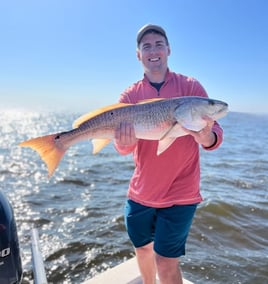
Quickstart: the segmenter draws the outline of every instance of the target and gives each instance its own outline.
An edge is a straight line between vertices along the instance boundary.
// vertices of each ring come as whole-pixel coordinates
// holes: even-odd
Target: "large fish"
[[[126,121],[133,124],[136,137],[141,139],[152,140],[159,140],[157,154],[159,155],[169,147],[176,138],[187,134],[181,126],[194,131],[199,131],[206,126],[206,121],[202,118],[206,116],[216,120],[224,116],[228,110],[228,105],[224,102],[217,100],[201,97],[188,96],[166,99],[159,99],[147,100],[137,104],[128,104],[120,103],[102,108],[78,118],[73,125],[73,129],[68,131],[44,136],[27,140],[18,145],[25,147],[30,147],[37,151],[47,166],[49,177],[53,174],[63,156],[70,146],[83,140],[92,139],[93,149],[94,154],[98,152],[110,142],[114,138],[115,130],[121,122]]]

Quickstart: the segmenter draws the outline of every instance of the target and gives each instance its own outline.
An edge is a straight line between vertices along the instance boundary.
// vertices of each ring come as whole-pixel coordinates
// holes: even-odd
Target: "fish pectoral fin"
[[[183,136],[187,134],[182,128],[180,124],[176,122],[176,123],[173,124],[169,129],[159,140],[158,144],[157,155],[159,155],[171,146],[171,144],[175,141],[177,137]]]
[[[159,140],[162,140],[166,138],[167,137],[178,137],[186,135],[186,133],[182,128],[180,124],[176,122],[176,123],[173,124],[169,129]]]
[[[111,139],[92,139],[93,150],[93,154],[96,154],[107,145],[111,142]]]
[[[176,139],[176,137],[166,137],[166,138],[159,140],[158,145],[157,151],[157,155],[159,155],[169,148],[171,145]]]
[[[204,120],[199,120],[201,121],[196,121],[192,122],[194,121],[183,122],[182,125],[183,127],[192,131],[199,131],[203,129],[205,126],[206,128],[207,122]]]

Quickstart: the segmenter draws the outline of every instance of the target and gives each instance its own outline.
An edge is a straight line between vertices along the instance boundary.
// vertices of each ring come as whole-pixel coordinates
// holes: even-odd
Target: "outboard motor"
[[[4,193],[0,191],[0,284],[16,284],[21,282],[22,272],[22,267],[19,246],[17,231],[13,210],[7,198]]]

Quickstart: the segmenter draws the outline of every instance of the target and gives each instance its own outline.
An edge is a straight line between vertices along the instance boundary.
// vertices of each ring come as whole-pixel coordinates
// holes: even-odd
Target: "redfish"
[[[37,151],[47,166],[48,170],[48,177],[52,176],[60,161],[69,147],[81,141],[85,140],[92,139],[93,149],[93,154],[97,153],[110,142],[114,139],[115,131],[122,121],[126,121],[133,124],[136,137],[139,139],[152,140],[158,140],[158,149],[156,154],[159,155],[163,152],[173,143],[176,138],[187,134],[182,127],[195,131],[199,131],[206,126],[206,121],[202,118],[207,117],[216,120],[226,115],[228,108],[228,104],[222,101],[201,97],[188,96],[166,99],[156,99],[148,100],[135,104],[131,104],[119,103],[102,108],[82,116],[75,121],[71,130],[35,138],[23,142],[18,145],[25,147],[29,147]]]

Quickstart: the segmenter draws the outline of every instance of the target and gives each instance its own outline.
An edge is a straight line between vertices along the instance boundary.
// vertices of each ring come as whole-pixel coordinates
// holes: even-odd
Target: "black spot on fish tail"
[[[62,132],[55,136],[54,140],[59,140],[60,139],[62,135],[67,134],[68,134],[73,131],[65,131],[67,132]]]

